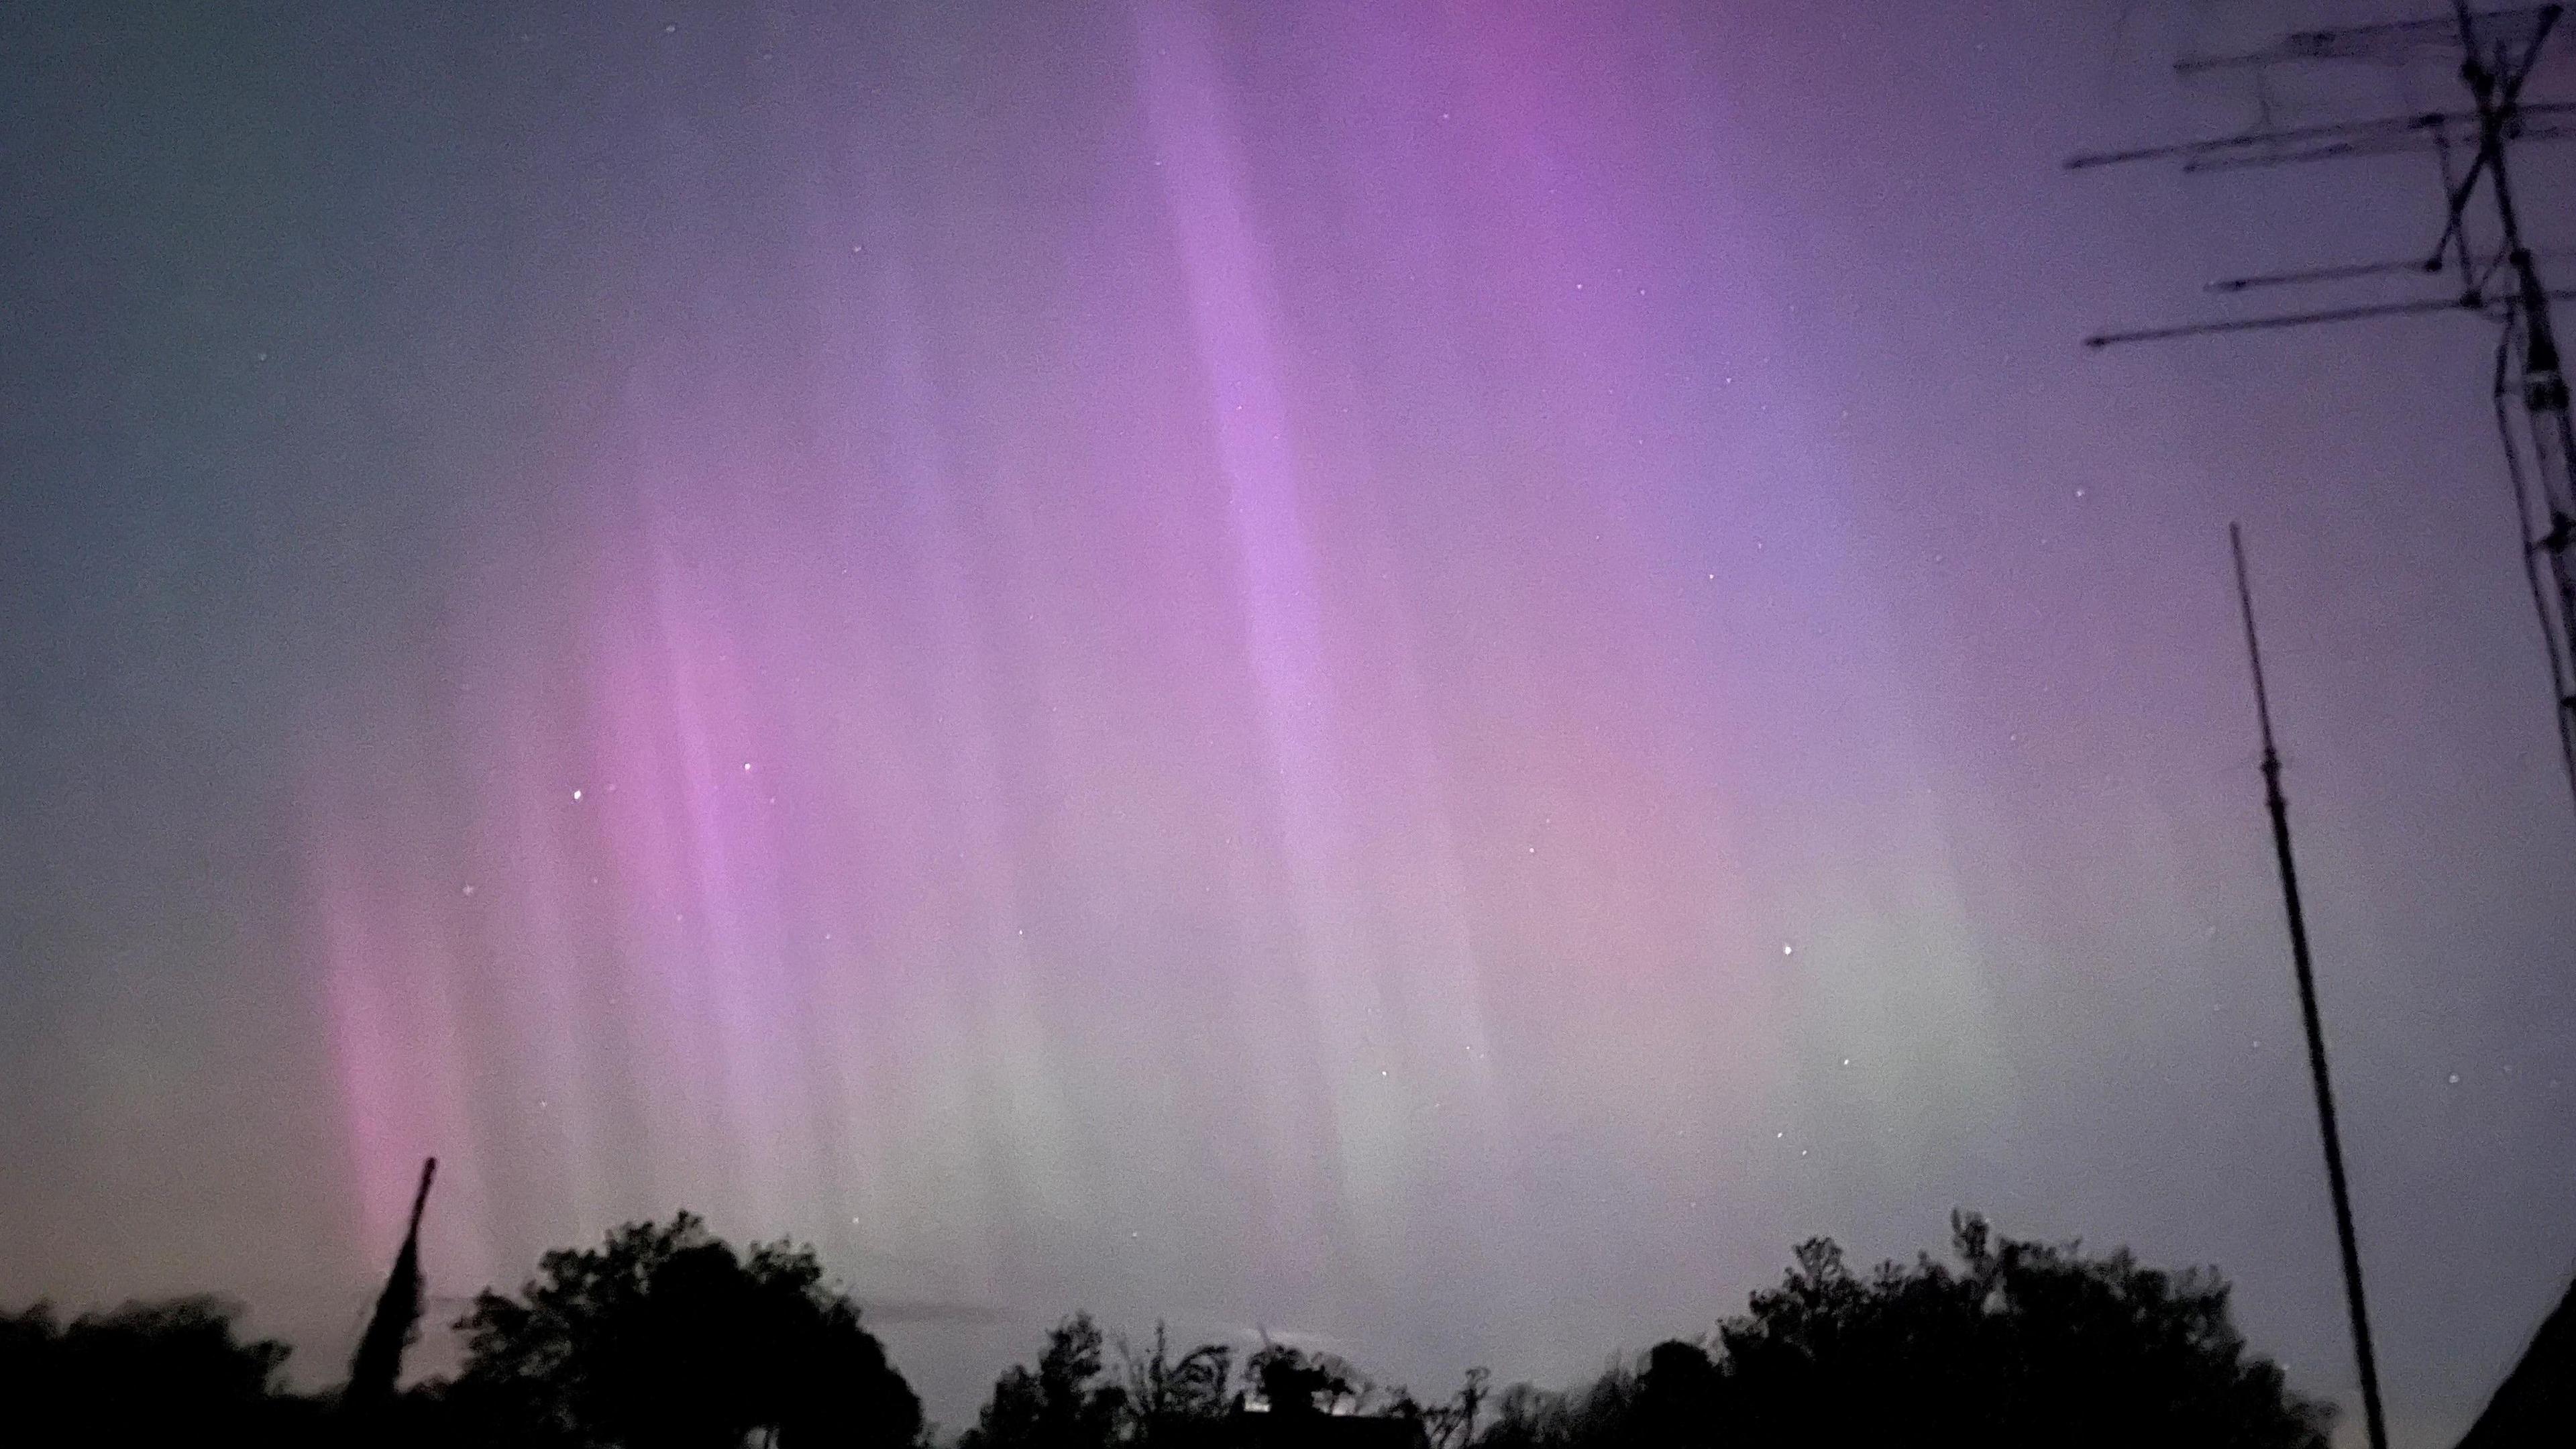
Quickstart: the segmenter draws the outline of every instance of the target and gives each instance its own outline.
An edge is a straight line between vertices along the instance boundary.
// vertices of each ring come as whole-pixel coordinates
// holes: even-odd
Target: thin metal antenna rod
[[[2387,1436],[2335,1106],[2316,997],[2311,953],[2294,859],[2286,799],[2281,785],[2282,765],[2276,748],[2240,530],[2231,522],[2229,536],[2257,706],[2262,746],[2261,767],[2299,994],[2337,1232],[2370,1449],[2387,1449]]]

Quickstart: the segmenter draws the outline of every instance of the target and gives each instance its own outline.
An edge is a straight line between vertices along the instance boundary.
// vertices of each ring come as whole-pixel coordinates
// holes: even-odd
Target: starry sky
[[[2264,822],[2223,525],[2242,518],[2253,551],[2393,1421],[2403,1442],[2448,1442],[2576,1267],[2576,837],[2485,396],[2491,332],[2462,318],[2087,354],[2094,326],[2210,314],[2215,276],[2411,254],[2430,239],[2429,160],[2217,178],[2060,170],[2074,150],[2230,130],[2253,117],[2238,81],[2175,82],[2173,57],[2371,4],[1046,0],[1045,4],[9,5],[0,31],[0,1302],[226,1289],[330,1375],[392,1250],[420,1156],[443,1158],[425,1251],[441,1304],[625,1219],[692,1206],[728,1235],[813,1241],[951,1428],[1057,1315],[1313,1342],[1434,1393],[1470,1364],[1553,1383],[1732,1311],[1818,1232],[1870,1259],[1940,1245],[1950,1210],[2233,1275],[2241,1323],[2309,1389],[2352,1400],[2333,1245]],[[2276,94],[2287,118],[2419,102],[2443,77],[2377,71]],[[2534,225],[2568,220],[2570,193],[2532,167]]]

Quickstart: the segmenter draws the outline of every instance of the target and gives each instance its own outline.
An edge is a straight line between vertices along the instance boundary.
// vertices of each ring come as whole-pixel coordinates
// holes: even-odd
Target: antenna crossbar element
[[[2071,171],[2163,160],[2179,161],[2186,172],[2208,172],[2294,164],[2322,160],[2371,157],[2442,147],[2456,138],[2464,143],[2476,137],[2481,117],[2474,111],[2446,111],[2296,127],[2272,128],[2184,142],[2075,155],[2064,164]],[[2551,102],[2517,106],[2518,125],[2508,140],[2561,140],[2576,134],[2576,102]]]
[[[2471,314],[2500,326],[2494,412],[2518,517],[2569,790],[2576,797],[2576,429],[2552,305],[2573,295],[2547,286],[2538,264],[2544,255],[2525,234],[2509,163],[2516,143],[2576,137],[2576,100],[2524,98],[2546,47],[2565,30],[2561,4],[2537,4],[2482,10],[2454,0],[2447,15],[2287,34],[2270,46],[2243,55],[2188,58],[2177,67],[2185,75],[2331,61],[2399,64],[2440,57],[2455,66],[2467,107],[2293,127],[2265,127],[2230,136],[2077,155],[2066,164],[2080,170],[2146,161],[2170,161],[2188,172],[2247,169],[2432,149],[2440,164],[2443,229],[2418,260],[2286,270],[2213,282],[2207,290],[2224,296],[2310,283],[2358,285],[2412,275],[2449,276],[2450,296],[2355,297],[2345,306],[2103,331],[2083,339],[2088,348],[2452,313]]]
[[[2510,316],[2510,304],[2469,297],[2429,298],[2282,314],[2212,320],[2166,326],[2106,331],[2089,335],[2082,342],[2089,349],[2202,336],[2289,329],[2346,322],[2382,320],[2397,317],[2464,312],[2501,322]],[[2576,300],[2576,289],[2552,289],[2545,294],[2552,300]]]
[[[2233,294],[2253,290],[2337,282],[2392,275],[2441,272],[2443,259],[2437,256],[2429,261],[2420,259],[2371,263],[2334,265],[2224,279],[2204,284],[2204,292]]]
[[[2367,61],[2402,64],[2425,58],[2457,55],[2463,42],[2459,18],[2446,16],[2347,27],[2290,32],[2265,49],[2248,53],[2184,58],[2174,65],[2178,74],[2189,76],[2215,71],[2261,69],[2283,64],[2326,61]],[[2544,4],[2471,13],[2469,18],[2479,37],[2525,47],[2535,44],[2558,18],[2561,5]]]
[[[2380,304],[2370,304],[2290,314],[2224,319],[2166,326],[2106,331],[2083,338],[2086,348],[2097,349],[2111,346],[2219,334],[2277,330],[2354,321],[2380,320],[2392,317],[2475,310],[2475,306],[2454,298],[2432,298]]]

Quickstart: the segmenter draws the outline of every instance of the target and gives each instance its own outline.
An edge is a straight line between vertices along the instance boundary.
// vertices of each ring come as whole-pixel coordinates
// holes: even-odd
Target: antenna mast
[[[341,1402],[345,1412],[362,1416],[382,1413],[395,1399],[404,1353],[416,1337],[423,1304],[422,1277],[419,1265],[419,1233],[437,1163],[435,1156],[424,1161],[405,1236],[392,1269],[353,1357],[350,1380]]]
[[[2240,531],[2232,522],[2229,536],[2260,727],[2262,773],[2319,1118],[2370,1449],[2388,1449],[2385,1424],[2336,1111],[2318,1010],[2311,953],[2295,865],[2280,757],[2276,749]]]
[[[2075,156],[2066,165],[2077,170],[2152,160],[2177,162],[2189,173],[2430,151],[2439,163],[2445,225],[2427,251],[2409,259],[2328,266],[2214,282],[2207,290],[2228,296],[2298,286],[2368,284],[2411,275],[2449,279],[2449,294],[2410,288],[2335,306],[2100,332],[2084,340],[2091,347],[2450,312],[2470,314],[2499,325],[2492,404],[2522,533],[2522,562],[2546,651],[2555,717],[2572,799],[2576,797],[2576,546],[2576,435],[2551,304],[2576,293],[2547,287],[2523,229],[2508,161],[2514,143],[2576,137],[2576,102],[2527,100],[2524,93],[2546,46],[2559,32],[2564,6],[2552,3],[2473,11],[2466,0],[2453,0],[2447,16],[2289,33],[2267,48],[2246,54],[2186,58],[2175,65],[2181,76],[2248,71],[2259,78],[2275,68],[2336,61],[2402,66],[2430,57],[2454,58],[2467,107],[2299,127],[2260,126],[2231,136]]]

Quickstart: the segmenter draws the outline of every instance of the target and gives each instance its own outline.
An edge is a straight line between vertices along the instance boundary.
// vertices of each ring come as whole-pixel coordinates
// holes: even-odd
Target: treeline
[[[220,1444],[561,1449],[736,1449],[753,1442],[779,1449],[911,1449],[925,1442],[920,1403],[846,1295],[830,1287],[813,1251],[782,1242],[734,1249],[686,1212],[666,1224],[627,1224],[594,1249],[550,1251],[516,1295],[484,1291],[456,1326],[465,1335],[466,1363],[459,1374],[380,1394],[352,1392],[353,1383],[305,1396],[283,1387],[284,1344],[240,1339],[230,1307],[204,1298],[61,1320],[46,1304],[0,1318],[0,1442],[92,1446]],[[417,1334],[417,1296],[393,1335],[405,1345]]]
[[[1479,1369],[1443,1398],[1376,1383],[1347,1361],[1281,1344],[1173,1346],[1159,1328],[1147,1346],[1112,1340],[1086,1315],[1059,1324],[1032,1363],[1005,1371],[956,1449],[1715,1449],[1939,1443],[2325,1449],[2332,1409],[2289,1390],[2277,1365],[2249,1351],[2230,1321],[2227,1284],[2213,1271],[2159,1272],[2115,1254],[2000,1237],[1976,1216],[1957,1216],[1950,1258],[1854,1270],[1830,1239],[1801,1244],[1788,1274],[1703,1338],[1667,1341],[1573,1389],[1491,1388]],[[916,1396],[810,1250],[779,1242],[735,1250],[685,1212],[666,1224],[628,1224],[595,1248],[551,1252],[516,1294],[482,1293],[462,1320],[463,1370],[389,1395],[288,1392],[280,1382],[286,1346],[242,1339],[226,1306],[199,1298],[63,1319],[44,1304],[0,1319],[0,1426],[15,1442],[114,1445],[256,1442],[279,1445],[496,1446],[500,1449],[923,1449],[935,1440]]]

